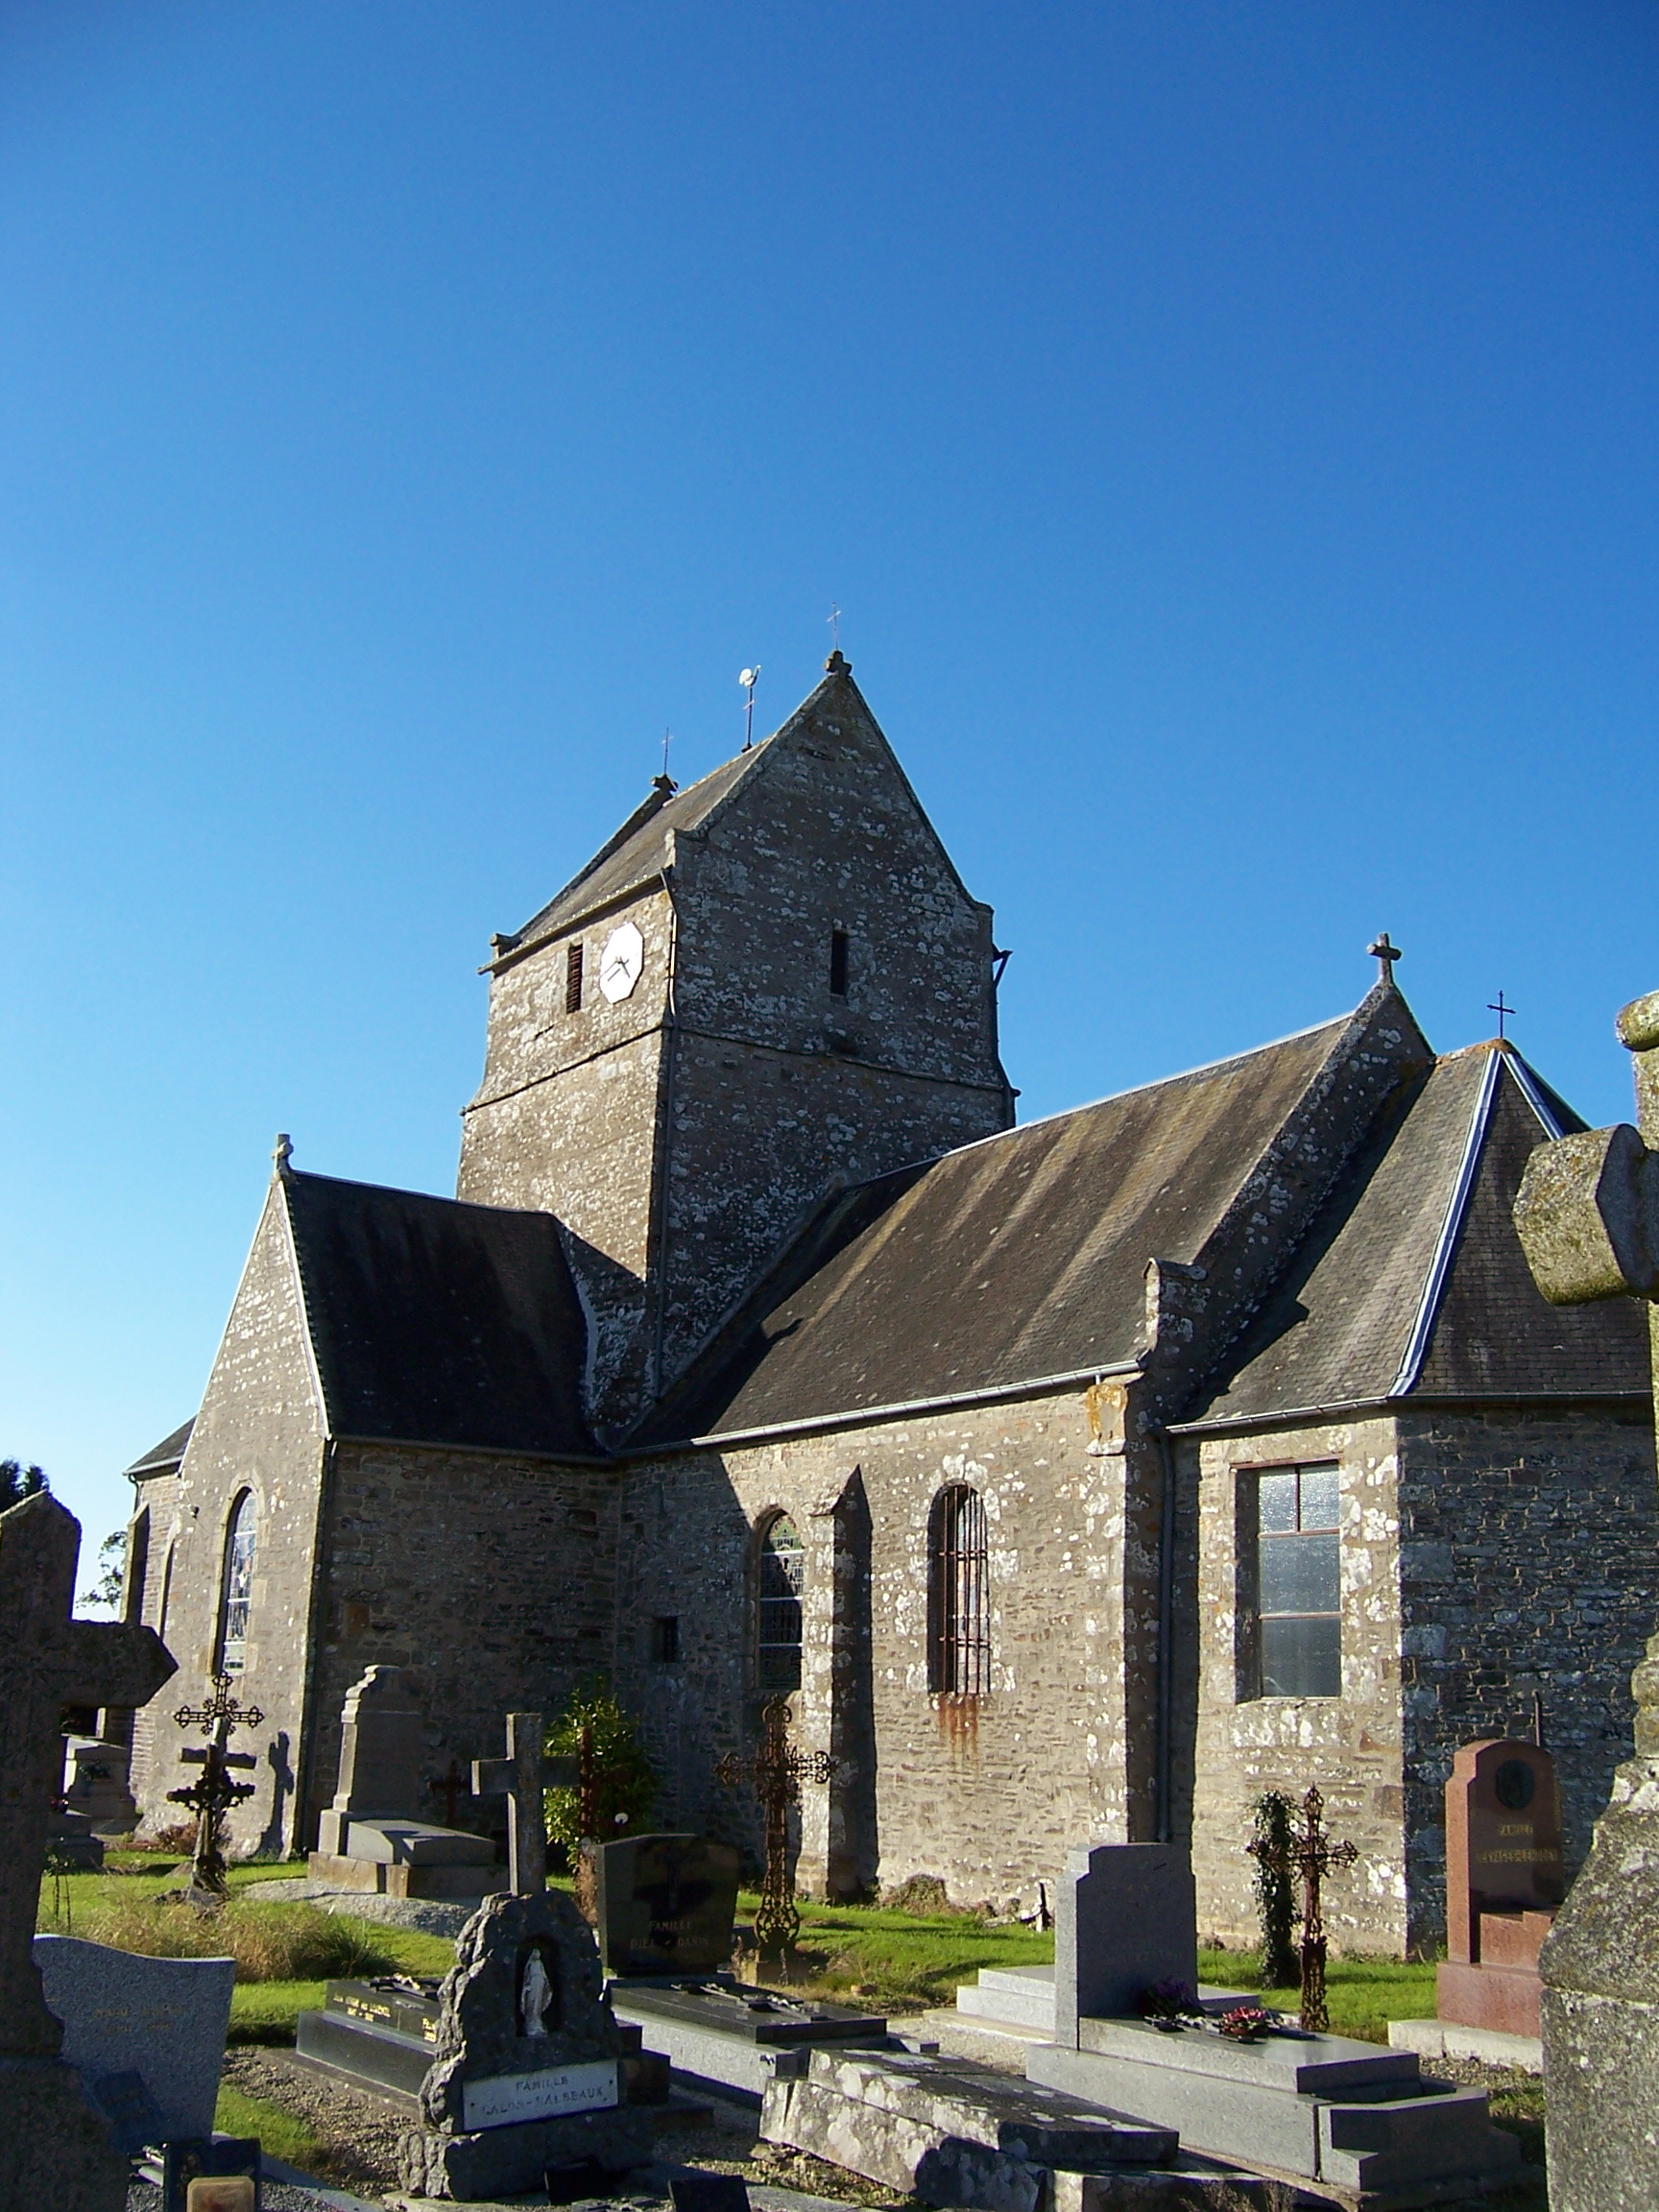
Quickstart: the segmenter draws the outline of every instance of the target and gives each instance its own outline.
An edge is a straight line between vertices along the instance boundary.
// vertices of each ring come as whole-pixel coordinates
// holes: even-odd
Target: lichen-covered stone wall
[[[322,1413],[305,1336],[281,1185],[274,1182],[180,1471],[142,1486],[152,1515],[142,1621],[159,1629],[180,1669],[160,1697],[134,1719],[132,1786],[143,1824],[151,1830],[188,1818],[165,1794],[190,1778],[178,1760],[184,1743],[204,1742],[200,1729],[186,1734],[172,1719],[180,1704],[202,1705],[217,1656],[227,1532],[236,1499],[249,1489],[256,1502],[255,1545],[245,1664],[233,1694],[265,1715],[258,1731],[238,1733],[230,1747],[256,1750],[255,1795],[233,1813],[228,1831],[234,1850],[280,1855],[294,1839],[297,1779],[304,1760],[305,1677],[315,1564],[319,1484],[325,1451]]]
[[[1631,1673],[1659,1621],[1659,1506],[1649,1410],[1638,1404],[1577,1410],[1498,1407],[1481,1411],[1410,1412],[1400,1417],[1401,1575],[1406,1798],[1414,1943],[1439,1941],[1444,1928],[1443,1788],[1457,1744],[1475,1738],[1531,1733],[1534,1694],[1542,1699],[1545,1743],[1558,1765],[1569,1872],[1582,1863],[1618,1764],[1632,1754]]]
[[[1379,1418],[1180,1444],[1179,1461],[1186,1520],[1195,1511],[1197,1580],[1180,1618],[1196,1654],[1196,1699],[1191,1720],[1192,1844],[1201,1937],[1236,1946],[1260,1941],[1250,1862],[1244,1851],[1260,1795],[1274,1788],[1299,1798],[1314,1783],[1325,1792],[1330,1832],[1358,1845],[1360,1863],[1327,1886],[1324,1915],[1334,1950],[1402,1951],[1407,1931],[1398,1617],[1399,1532],[1394,1423]],[[1329,1459],[1341,1468],[1340,1575],[1342,1694],[1341,1697],[1259,1697],[1248,1667],[1245,1613],[1254,1603],[1246,1518],[1257,1471]]]
[[[620,1527],[618,1651],[622,1681],[673,1791],[664,1817],[756,1844],[757,1827],[748,1798],[710,1783],[715,1757],[749,1743],[759,1706],[753,1667],[753,1533],[775,1508],[788,1511],[805,1540],[807,1649],[797,1711],[802,1741],[833,1750],[849,1769],[830,1791],[809,1793],[799,1879],[806,1889],[894,1887],[914,1873],[940,1876],[954,1900],[1033,1907],[1039,1879],[1051,1885],[1077,1842],[1125,1833],[1119,1767],[1108,1754],[1121,1696],[1122,1455],[1090,1455],[1094,1435],[1080,1390],[719,1452],[691,1453],[638,1462],[629,1475]],[[980,1697],[946,1696],[927,1689],[926,1551],[929,1507],[943,1485],[971,1482],[983,1496],[989,1527],[990,1689]],[[665,1615],[679,1621],[679,1660],[652,1662],[652,1621]]]

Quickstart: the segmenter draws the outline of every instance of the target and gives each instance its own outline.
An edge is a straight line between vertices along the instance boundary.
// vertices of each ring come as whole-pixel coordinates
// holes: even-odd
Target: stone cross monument
[[[509,1713],[506,1719],[507,1757],[472,1762],[472,1795],[506,1794],[509,1811],[509,1889],[516,1897],[542,1893],[546,1886],[546,1833],[543,1791],[543,1720],[541,1713]]]
[[[1620,1767],[1591,1851],[1539,1954],[1548,2126],[1549,2184],[1551,2212],[1623,2212],[1631,2205],[1659,2203],[1659,1635],[1634,1674],[1635,1757]],[[1528,1163],[1513,1211],[1537,1286],[1557,1305],[1631,1294],[1647,1300],[1659,1378],[1659,998],[1656,991],[1625,1007],[1618,1019],[1618,1036],[1633,1055],[1640,1131],[1627,1125],[1569,1136],[1539,1147]]]
[[[175,1671],[175,1663],[153,1629],[71,1619],[80,1539],[79,1523],[43,1491],[0,1515],[0,2204],[52,2204],[66,2212],[125,2212],[128,2163],[113,2152],[105,2125],[85,2103],[75,2072],[59,2058],[63,2026],[47,2008],[32,1947],[51,1812],[60,1790],[63,1754],[60,1714],[64,1704],[142,1708]]]

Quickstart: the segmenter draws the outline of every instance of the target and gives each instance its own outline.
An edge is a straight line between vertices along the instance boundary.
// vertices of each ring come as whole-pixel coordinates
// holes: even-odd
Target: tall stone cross
[[[43,1491],[0,1515],[0,2057],[53,2058],[61,2047],[62,2025],[47,2010],[31,1951],[51,1813],[60,1791],[63,1756],[60,1713],[65,1704],[135,1709],[144,1706],[177,1669],[154,1629],[129,1624],[82,1622],[71,1619],[81,1527],[62,1505]]]
[[[1323,2032],[1329,2029],[1325,1975],[1327,1944],[1323,1927],[1321,1887],[1325,1874],[1353,1865],[1358,1855],[1352,1841],[1332,1844],[1323,1830],[1324,1798],[1315,1785],[1305,1793],[1302,1830],[1290,1825],[1285,1839],[1273,1842],[1259,1837],[1245,1847],[1264,1869],[1299,1878],[1302,1889],[1302,1937],[1300,1955],[1300,2026],[1305,2032]]]
[[[789,1707],[786,1695],[769,1700],[763,1708],[761,1743],[751,1757],[730,1752],[717,1763],[715,1776],[727,1785],[749,1784],[763,1810],[765,1863],[761,1898],[756,1920],[756,1942],[762,1951],[781,1950],[795,1940],[801,1923],[788,1876],[789,1811],[800,1799],[803,1781],[826,1785],[835,1772],[836,1760],[825,1751],[802,1752],[789,1743]]]
[[[542,1892],[546,1887],[546,1835],[543,1797],[543,1721],[541,1713],[509,1713],[506,1719],[507,1757],[472,1762],[472,1795],[506,1794],[509,1808],[509,1887],[516,1896]]]
[[[1633,1675],[1635,1756],[1619,1768],[1591,1850],[1540,1952],[1550,2201],[1553,2212],[1604,2212],[1614,2206],[1659,2203],[1659,1640],[1656,1634]],[[1656,1382],[1659,1371],[1659,991],[1625,1005],[1617,1021],[1617,1035],[1632,1055],[1640,1130],[1627,1124],[1568,1136],[1539,1146],[1529,1158],[1515,1203],[1514,1219],[1534,1281],[1551,1304],[1569,1305],[1625,1295],[1647,1300]]]

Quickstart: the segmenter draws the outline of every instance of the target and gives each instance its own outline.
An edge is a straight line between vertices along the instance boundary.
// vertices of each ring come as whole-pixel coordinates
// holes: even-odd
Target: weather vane
[[[740,671],[738,679],[740,685],[746,688],[746,733],[743,750],[746,752],[752,748],[753,736],[753,715],[755,689],[761,666],[757,662],[751,667],[747,667]]]

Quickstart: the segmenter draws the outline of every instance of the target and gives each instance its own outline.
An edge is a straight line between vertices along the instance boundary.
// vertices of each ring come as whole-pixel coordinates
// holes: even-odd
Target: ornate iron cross
[[[203,1769],[191,1785],[167,1792],[167,1799],[197,1814],[197,1831],[190,1887],[210,1896],[225,1896],[228,1888],[223,1845],[224,1818],[231,1808],[254,1794],[254,1784],[233,1781],[230,1769],[252,1770],[258,1763],[253,1755],[228,1750],[228,1737],[240,1726],[258,1727],[265,1717],[257,1706],[242,1707],[231,1694],[231,1677],[224,1671],[212,1675],[213,1695],[203,1707],[180,1706],[174,1718],[181,1728],[201,1727],[209,1740],[204,1748],[185,1747],[180,1762]]]
[[[1324,1874],[1353,1865],[1359,1855],[1352,1841],[1332,1844],[1323,1832],[1323,1795],[1315,1786],[1309,1788],[1303,1802],[1304,1820],[1300,1832],[1293,1825],[1283,1843],[1254,1840],[1245,1847],[1264,1868],[1300,1878],[1303,1897],[1301,1952],[1300,2024],[1305,2032],[1323,2032],[1329,2029],[1325,1973],[1327,1947],[1322,1919],[1321,1882]]]
[[[790,1808],[800,1801],[802,1783],[828,1784],[838,1763],[827,1751],[799,1751],[788,1742],[789,1709],[786,1695],[771,1698],[763,1707],[761,1743],[753,1756],[729,1752],[715,1766],[716,1778],[728,1786],[749,1784],[764,1812],[765,1868],[760,1904],[756,1922],[757,1943],[762,1951],[781,1950],[793,1942],[800,1930],[800,1916],[789,1881],[788,1824]]]

